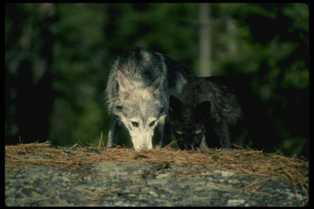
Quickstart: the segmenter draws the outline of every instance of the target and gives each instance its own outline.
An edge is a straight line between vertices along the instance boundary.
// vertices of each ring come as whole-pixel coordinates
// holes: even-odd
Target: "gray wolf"
[[[106,89],[106,96],[109,113],[112,115],[112,120],[108,134],[107,148],[116,145],[116,132],[118,128],[124,127],[128,130],[133,146],[136,151],[143,149],[152,149],[156,146],[161,147],[164,143],[164,131],[169,108],[169,99],[170,95],[178,96],[181,92],[188,79],[188,75],[187,71],[183,66],[166,56],[158,52],[153,52],[140,48],[136,48],[117,58],[114,62],[108,77]],[[153,138],[156,129],[160,140],[155,144],[153,144]]]

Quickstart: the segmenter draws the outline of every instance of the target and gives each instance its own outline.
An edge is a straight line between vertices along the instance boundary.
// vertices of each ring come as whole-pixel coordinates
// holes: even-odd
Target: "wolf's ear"
[[[119,91],[124,92],[130,91],[132,89],[132,85],[130,81],[129,81],[124,73],[119,70],[117,70],[117,80],[119,87]]]
[[[178,98],[174,96],[170,96],[169,101],[169,110],[170,116],[173,115],[180,114],[182,110],[183,106],[183,102]]]
[[[165,76],[160,76],[156,78],[151,85],[151,86],[155,93],[158,93],[163,86],[165,78]]]
[[[159,93],[161,89],[163,89],[165,82],[167,78],[167,67],[164,60],[164,56],[161,54],[157,52],[155,52],[154,55],[155,55],[154,58],[159,57],[159,61],[158,62],[161,72],[159,76],[152,82],[151,86],[154,91],[154,93]]]
[[[155,96],[158,96],[162,94],[162,92],[166,89],[164,88],[165,86],[165,78],[161,77],[160,78],[156,78],[153,82],[151,86],[152,91]]]

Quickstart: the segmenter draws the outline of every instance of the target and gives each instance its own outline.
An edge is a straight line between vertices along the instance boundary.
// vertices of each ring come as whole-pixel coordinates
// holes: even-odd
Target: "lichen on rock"
[[[61,147],[53,147],[46,143],[40,144],[23,144],[12,146],[6,146],[5,153],[5,202],[7,206],[302,206],[308,203],[308,162],[275,154],[268,154],[254,150],[209,150],[205,152],[187,151],[168,149],[155,150],[136,152],[130,149],[115,148],[109,149],[102,148],[78,147],[71,148]]]

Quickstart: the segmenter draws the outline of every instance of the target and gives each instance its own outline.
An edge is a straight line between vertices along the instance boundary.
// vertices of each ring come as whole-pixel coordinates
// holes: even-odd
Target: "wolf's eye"
[[[199,135],[202,134],[202,130],[199,129],[194,132],[195,135]]]
[[[178,135],[183,135],[183,132],[178,130],[177,130],[174,132]]]
[[[118,111],[121,111],[123,107],[121,105],[117,105],[116,108]]]
[[[135,127],[139,127],[139,123],[135,121],[131,121],[131,124]]]
[[[149,123],[149,127],[153,127],[155,125],[156,121],[155,119],[154,121],[153,121]]]

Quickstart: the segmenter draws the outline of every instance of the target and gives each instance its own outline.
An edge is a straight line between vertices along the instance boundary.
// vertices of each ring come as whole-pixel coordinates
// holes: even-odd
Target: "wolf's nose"
[[[134,149],[137,151],[144,150],[148,150],[152,149],[152,147],[145,145],[141,145],[143,146],[138,146],[138,147]]]
[[[137,151],[140,151],[146,148],[144,147],[146,146],[139,146],[135,147],[136,152]]]

